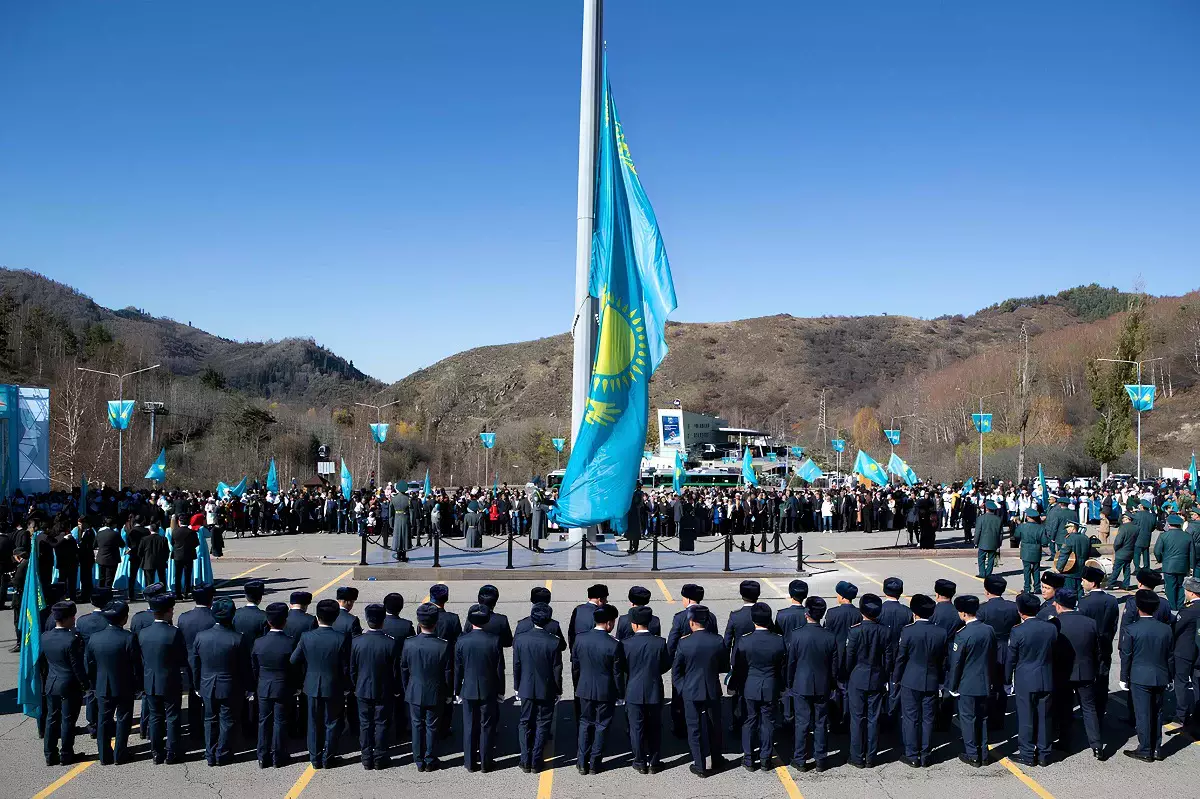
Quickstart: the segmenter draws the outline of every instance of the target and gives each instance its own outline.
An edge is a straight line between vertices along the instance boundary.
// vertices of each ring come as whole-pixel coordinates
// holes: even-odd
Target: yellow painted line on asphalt
[[[1182,727],[1178,722],[1170,722],[1163,726],[1164,733],[1171,734],[1176,734],[1180,737],[1188,741],[1193,745],[1200,746],[1200,740],[1195,739],[1185,731],[1181,731],[1177,733],[1174,732]]]
[[[937,560],[930,558],[926,558],[925,561],[946,569],[953,571],[957,573],[975,580],[980,583],[984,583],[984,579],[977,576],[961,570]],[[1006,589],[1006,593],[1016,595],[1020,592],[1010,589]]]
[[[351,568],[346,570],[329,582],[314,592],[314,596],[318,596],[334,585],[352,574],[354,568]]]
[[[230,578],[219,581],[215,586],[220,586],[237,579],[239,579],[269,565],[269,563],[262,563]]]
[[[845,567],[872,583],[873,583],[883,589],[883,583],[861,571],[846,561],[835,559],[835,562]],[[906,598],[910,595],[901,593],[901,599]]]
[[[1031,790],[1042,799],[1054,799],[1054,796],[1035,780],[1027,774],[1007,757],[1000,759],[999,763],[1007,769]]]
[[[548,591],[552,588],[553,580],[551,579],[546,579],[545,582],[545,587]]]
[[[762,578],[763,582],[769,587],[776,592],[779,598],[788,598],[790,595],[771,580],[766,578]]]
[[[303,772],[285,796],[285,799],[296,799],[304,790],[312,779],[315,774],[315,770],[311,764],[308,764]]]
[[[283,553],[275,557],[278,559],[281,559],[292,553],[297,550],[294,548]]]
[[[674,604],[675,601],[662,578],[656,578],[656,582],[660,590],[669,604]]]
[[[780,781],[783,785],[789,799],[804,799],[803,795],[798,788],[786,766],[779,766],[775,768],[775,772]]]
[[[90,767],[98,761],[96,760],[91,760],[77,764],[69,771],[41,791],[34,795],[32,799],[45,799],[50,796]]]
[[[536,799],[551,799],[554,779],[554,767],[550,764],[555,758],[555,740],[558,736],[555,728],[556,735],[551,737],[546,741],[543,752],[544,765],[539,775]],[[557,716],[552,721],[552,725],[557,725]]]

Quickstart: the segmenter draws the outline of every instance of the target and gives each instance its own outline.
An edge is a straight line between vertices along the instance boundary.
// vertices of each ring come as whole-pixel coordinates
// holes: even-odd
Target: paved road
[[[0,618],[0,772],[6,776],[2,796],[74,799],[119,795],[126,799],[185,796],[189,799],[380,796],[425,799],[432,794],[568,799],[602,795],[667,799],[691,797],[928,797],[969,796],[973,799],[1137,795],[1153,790],[1158,795],[1194,796],[1200,747],[1180,737],[1171,741],[1167,762],[1149,766],[1120,756],[1098,765],[1085,750],[1045,769],[1027,769],[999,762],[976,771],[958,762],[957,729],[939,735],[936,766],[920,772],[896,762],[895,737],[884,734],[883,764],[868,772],[840,766],[823,774],[747,773],[739,768],[700,781],[687,772],[686,744],[665,734],[666,771],[645,777],[629,770],[625,728],[619,713],[610,736],[610,771],[582,778],[574,768],[570,703],[559,706],[556,743],[566,755],[554,759],[555,771],[527,776],[516,769],[515,711],[509,698],[504,707],[500,773],[480,776],[456,767],[421,775],[410,766],[407,745],[397,748],[391,771],[363,772],[354,753],[335,771],[310,772],[300,754],[297,765],[260,771],[248,747],[232,766],[209,769],[196,749],[186,765],[154,767],[141,744],[133,749],[139,760],[124,767],[101,767],[91,760],[73,767],[44,767],[34,722],[13,710],[18,656],[6,652],[13,639],[10,613]],[[328,564],[329,560],[348,560],[353,538],[284,538],[230,543],[228,555],[252,549],[261,558],[303,548],[310,559],[215,563],[223,594],[236,595],[238,586],[252,576],[267,581],[269,602],[302,587],[324,599],[349,578],[350,563]],[[863,591],[879,591],[879,581],[892,574],[904,578],[907,592],[931,592],[936,577],[955,579],[962,593],[980,590],[971,561],[963,559],[840,561],[832,571],[808,579],[813,591],[832,600],[838,579],[855,581]],[[428,595],[428,580],[395,582],[360,582],[361,604],[378,601],[389,591],[400,591],[407,599],[406,617]],[[502,595],[498,609],[515,621],[528,613],[528,589],[545,582],[517,579],[496,583]],[[679,590],[685,580],[669,577],[640,581],[652,590],[655,612],[664,620],[680,609]],[[723,621],[738,604],[738,575],[705,581],[710,605]],[[565,623],[573,606],[585,599],[588,581],[552,581],[556,616]],[[1123,712],[1123,699],[1116,696],[1105,735],[1110,752],[1127,745],[1132,731],[1111,718]],[[476,582],[452,582],[449,608],[463,615],[475,596]],[[763,599],[778,609],[786,605],[786,578],[763,579]],[[619,607],[633,581],[607,577],[613,600]],[[461,764],[460,749],[452,744],[442,760],[452,767]],[[1016,738],[1007,737],[998,744],[998,754],[1010,753]],[[846,740],[835,735],[834,747],[844,749]],[[726,753],[733,754],[737,743],[726,741]],[[94,743],[81,737],[81,752]],[[1008,734],[1015,730],[1015,718],[1009,717]],[[831,757],[835,764],[845,756],[840,751]],[[330,558],[316,559],[322,546]],[[1016,559],[1004,564],[1010,572]]]

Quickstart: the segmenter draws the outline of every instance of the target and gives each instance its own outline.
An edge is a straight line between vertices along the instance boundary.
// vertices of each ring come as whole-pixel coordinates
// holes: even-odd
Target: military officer
[[[978,767],[988,762],[987,731],[988,699],[991,695],[996,642],[992,628],[985,624],[978,623],[977,612],[980,604],[977,597],[970,595],[956,597],[955,604],[964,625],[955,635],[951,644],[950,662],[946,686],[952,695],[958,697],[959,726],[963,738],[964,752],[959,758],[962,762]]]
[[[626,712],[632,755],[632,767],[641,774],[656,773],[661,769],[661,708],[664,696],[662,675],[671,669],[671,659],[665,642],[661,636],[653,632],[652,627],[656,620],[648,605],[637,605],[631,608],[626,617],[633,633],[622,641],[625,658]]]
[[[58,602],[50,609],[55,628],[40,634],[40,651],[38,667],[44,676],[43,693],[45,697],[46,717],[44,728],[43,747],[46,764],[50,766],[72,764],[77,756],[74,750],[75,728],[85,688],[89,683],[85,662],[85,639],[75,630],[76,606],[70,602]]]
[[[1026,766],[1050,765],[1052,736],[1050,724],[1051,700],[1054,689],[1053,671],[1055,650],[1058,633],[1053,622],[1039,618],[1040,601],[1034,594],[1024,593],[1017,596],[1016,605],[1022,621],[1010,633],[1004,676],[1005,690],[1013,694],[1017,714],[1019,755],[1016,760]]]
[[[937,579],[934,584],[935,606],[929,620],[944,631],[948,638],[961,628],[962,622],[957,611],[955,610],[953,601],[957,591],[956,583],[947,579]]]
[[[1077,607],[1080,613],[1090,618],[1096,623],[1099,651],[1094,692],[1098,719],[1102,724],[1105,717],[1109,693],[1109,680],[1114,640],[1117,631],[1119,612],[1119,603],[1117,598],[1100,589],[1105,580],[1105,574],[1100,568],[1090,566],[1085,568],[1082,580],[1086,593],[1079,601]]]
[[[912,623],[914,617],[912,611],[901,601],[904,590],[903,581],[897,577],[888,577],[883,582],[884,597],[879,622],[889,630],[889,641],[893,658],[898,644],[900,632],[904,627]],[[900,695],[899,686],[888,686],[885,708],[885,713],[892,722],[898,719],[900,712]]]
[[[1119,638],[1123,638],[1129,626],[1139,619],[1138,607],[1134,596],[1126,597],[1119,628]],[[1140,590],[1146,590],[1153,593],[1162,583],[1162,578],[1158,573],[1147,569],[1141,569],[1136,574],[1136,580]],[[1173,617],[1168,603],[1166,599],[1155,594],[1158,600],[1158,606],[1153,615],[1156,619],[1169,625],[1173,625]]]
[[[902,629],[897,649],[890,683],[900,686],[903,718],[902,734],[905,750],[904,762],[911,767],[927,767],[931,753],[935,703],[943,678],[948,642],[948,633],[943,627],[931,621],[935,613],[935,601],[926,595],[917,594],[910,600],[910,607],[915,617],[914,622]]]
[[[1057,571],[1064,576],[1065,586],[1075,592],[1077,597],[1082,591],[1081,584],[1082,574],[1091,551],[1091,543],[1086,533],[1086,529],[1073,519],[1065,522],[1064,527],[1067,534],[1060,546],[1055,565]]]
[[[633,586],[629,591],[628,596],[631,612],[634,608],[648,606],[651,596],[650,590],[642,586]],[[624,641],[634,635],[630,619],[630,614],[626,613],[618,619],[615,636],[617,640]],[[655,636],[661,636],[661,623],[658,617],[652,613],[648,628],[650,633]]]
[[[484,585],[479,590],[477,599],[479,604],[487,606],[491,612],[489,618],[486,630],[496,636],[502,648],[510,648],[513,643],[513,633],[507,615],[495,612],[495,607],[499,598],[499,591],[494,585]],[[472,625],[468,624],[463,632],[471,631]]]
[[[213,600],[211,611],[215,623],[212,627],[197,634],[190,653],[193,681],[204,702],[206,759],[210,766],[223,766],[229,763],[232,755],[231,744],[237,709],[244,698],[249,685],[249,651],[244,645],[241,634],[232,629],[235,610],[233,600],[226,598]]]
[[[835,717],[831,719],[831,727],[846,728],[849,720],[848,705],[848,694],[846,688],[847,673],[845,667],[845,648],[850,628],[862,622],[862,613],[853,603],[858,594],[858,586],[847,581],[839,581],[835,587],[835,591],[838,595],[837,604],[825,613],[825,626],[834,635],[838,648],[837,673],[837,689],[830,698],[829,709]]]
[[[550,605],[552,595],[549,589],[539,586],[531,589],[530,594],[531,614],[518,622],[514,633],[514,637],[531,630],[536,626],[533,620],[532,607],[538,604]],[[556,636],[560,642],[560,651],[566,650],[566,641],[562,633],[560,623],[551,617],[545,625],[544,631]]]
[[[883,603],[875,594],[866,594],[859,603],[863,620],[849,629],[847,639],[843,669],[848,675],[847,680],[850,720],[850,745],[849,764],[857,768],[873,768],[878,746],[878,727],[888,681],[892,672],[894,652],[889,629],[880,621]]]
[[[1056,591],[1055,600],[1058,630],[1058,645],[1055,650],[1055,725],[1060,749],[1068,748],[1075,697],[1079,700],[1088,742],[1096,759],[1102,761],[1108,758],[1103,749],[1100,724],[1095,701],[1095,683],[1100,653],[1096,624],[1092,619],[1076,610],[1078,599],[1074,590],[1065,587]]]
[[[978,577],[983,578],[990,576],[994,568],[1001,545],[1002,531],[1001,519],[998,514],[998,506],[994,501],[988,500],[985,504],[985,514],[978,520],[976,531]]]
[[[395,640],[383,631],[388,612],[383,604],[369,604],[364,611],[368,629],[351,641],[350,666],[350,682],[357,700],[360,748],[362,767],[367,770],[386,768],[388,764],[387,753],[394,697],[399,688],[399,649]]]
[[[97,702],[98,722],[97,740],[100,765],[110,765],[128,762],[127,746],[132,724],[133,704],[136,693],[142,686],[140,654],[136,638],[124,627],[129,617],[128,605],[121,601],[114,601],[105,608],[108,626],[92,634],[85,649],[86,668]]]
[[[807,620],[805,624],[794,628],[784,641],[787,649],[786,683],[792,702],[795,724],[794,728],[795,744],[792,761],[792,767],[803,773],[809,769],[808,759],[810,737],[817,772],[824,771],[827,751],[827,715],[828,697],[837,690],[838,654],[838,643],[833,633],[820,624],[826,613],[826,603],[822,597],[808,597],[805,601]]]
[[[514,687],[520,702],[521,712],[519,725],[520,747],[519,767],[524,773],[539,772],[544,768],[544,750],[553,720],[556,703],[562,692],[562,653],[566,646],[560,633],[551,630],[552,612],[548,602],[534,602],[528,619],[531,626],[526,630],[520,629],[525,620],[519,623],[513,647],[513,673]],[[632,738],[634,727],[631,715],[630,728]],[[634,748],[635,765],[637,761],[638,750]]]
[[[746,713],[741,732],[744,768],[749,771],[755,771],[761,763],[762,770],[770,770],[774,749],[775,719],[775,707],[784,689],[783,675],[786,664],[786,648],[782,637],[774,630],[772,609],[765,603],[757,602],[750,609],[753,630],[740,638],[735,647],[732,668],[731,686],[736,684],[745,702]],[[754,757],[754,740],[757,735],[759,746],[759,758],[757,764]]]
[[[1174,643],[1170,626],[1156,618],[1159,607],[1159,597],[1150,590],[1144,588],[1137,591],[1134,597],[1138,618],[1136,623],[1129,624],[1122,633],[1120,645],[1121,665],[1121,689],[1130,691],[1139,746],[1135,749],[1123,751],[1126,756],[1145,762],[1164,759],[1161,749],[1163,698],[1167,687],[1173,680],[1174,657],[1173,649]]]
[[[1154,558],[1160,563],[1164,584],[1164,592],[1172,610],[1177,611],[1183,607],[1183,580],[1192,573],[1197,561],[1196,547],[1191,537],[1182,528],[1185,521],[1177,514],[1169,514],[1166,519],[1165,529],[1155,542],[1153,550]]]
[[[1173,732],[1182,731],[1195,711],[1197,699],[1197,692],[1200,688],[1197,671],[1198,653],[1197,638],[1200,633],[1200,580],[1188,576],[1182,583],[1186,601],[1179,613],[1174,626],[1174,671],[1173,688],[1176,700],[1176,721],[1179,725]]]
[[[608,587],[603,584],[597,584],[587,587],[587,602],[580,604],[573,611],[568,625],[567,642],[573,652],[576,636],[582,632],[590,632],[594,627],[592,616],[597,608],[607,604],[609,593]]]
[[[143,717],[143,726],[148,726],[153,758],[156,764],[181,762],[186,748],[180,742],[180,716],[184,673],[188,668],[188,657],[186,645],[182,632],[172,624],[176,597],[168,592],[151,597],[149,604],[154,614],[154,622],[136,634],[143,665],[143,706],[148,712],[148,719]]]
[[[1012,540],[1020,543],[1020,555],[1023,566],[1023,592],[1028,593],[1036,593],[1040,578],[1043,549],[1050,541],[1049,534],[1044,525],[1040,523],[1039,513],[1035,507],[1031,507],[1025,511],[1025,521],[1017,526],[1011,536]]]
[[[668,654],[674,660],[680,640],[690,634],[690,619],[689,608],[703,602],[705,592],[702,586],[689,583],[681,587],[681,602],[683,609],[674,615],[667,639]],[[673,686],[670,708],[673,734],[677,738],[683,738],[686,734],[684,730],[685,712],[682,696]],[[710,613],[705,615],[707,631],[716,634],[718,629],[715,615]]]
[[[1192,572],[1193,577],[1200,579],[1200,506],[1196,505],[1192,505],[1185,514],[1189,520],[1184,529],[1192,539],[1196,552],[1198,553],[1197,560]]]
[[[606,733],[617,702],[624,698],[626,670],[623,645],[611,636],[618,615],[616,609],[608,604],[596,608],[592,614],[593,629],[589,631],[578,631],[571,654],[572,676],[580,702],[580,721],[578,739],[577,770],[582,774],[596,773],[600,770]]]
[[[730,613],[725,630],[723,640],[731,665],[735,658],[737,644],[740,638],[753,630],[753,623],[750,610],[757,601],[761,592],[760,584],[754,580],[743,580],[739,586],[739,592],[742,602],[742,607]],[[731,720],[730,735],[739,735],[746,715],[744,697],[735,681],[730,680],[728,688],[731,699]]]
[[[129,625],[129,632],[135,636],[143,629],[154,623],[156,613],[149,607],[132,615]],[[147,602],[154,597],[167,592],[166,586],[162,583],[154,583],[145,587],[143,594]]]
[[[245,603],[235,611],[233,629],[242,635],[246,653],[251,653],[254,644],[268,629],[266,614],[260,607],[265,590],[265,583],[258,579],[251,579],[244,584],[243,588]],[[250,730],[258,724],[257,705],[253,700],[242,703],[241,716]]]
[[[349,670],[351,635],[334,628],[344,607],[333,600],[324,599],[317,603],[316,612],[318,628],[302,634],[289,661],[303,673],[303,692],[307,698],[308,710],[308,748],[310,764],[316,769],[333,767],[337,762],[337,749],[342,725],[345,697],[350,687]]]
[[[1077,518],[1075,514],[1066,504],[1068,498],[1053,494],[1049,498],[1050,505],[1045,511],[1045,528],[1049,549],[1049,554],[1052,561],[1056,558],[1058,550],[1065,540],[1067,533],[1065,524]]]
[[[1053,601],[1056,590],[1065,587],[1065,579],[1062,575],[1055,572],[1046,572],[1041,575],[1041,591],[1042,605],[1038,613],[1038,617],[1047,621],[1053,620],[1057,614]]]
[[[493,769],[494,738],[498,724],[498,703],[504,692],[504,661],[501,642],[497,635],[489,631],[491,609],[487,604],[478,603],[470,607],[467,616],[467,629],[476,628],[458,638],[455,650],[455,694],[463,704],[463,734],[464,768],[470,771],[481,770],[485,772]]]
[[[359,618],[352,612],[359,595],[358,589],[352,586],[340,586],[336,592],[336,601],[339,608],[338,616],[332,626],[337,631],[352,638],[362,633],[362,627]]]
[[[257,757],[260,769],[270,766],[281,768],[288,764],[285,730],[297,681],[290,659],[297,643],[286,632],[290,611],[288,605],[278,602],[267,605],[265,613],[268,631],[252,643],[251,650],[251,664],[254,698],[257,704]]]
[[[991,627],[996,636],[997,644],[996,661],[993,666],[993,672],[998,678],[1005,673],[1008,654],[1008,645],[1011,631],[1021,621],[1016,603],[1003,597],[1007,587],[1007,580],[1003,577],[994,574],[984,579],[985,601],[981,603],[976,617],[979,621]],[[992,699],[989,709],[989,724],[992,729],[1002,730],[1007,704],[1007,695],[1000,679],[996,679],[993,686]]]
[[[1131,519],[1136,526],[1137,532],[1134,547],[1133,569],[1137,570],[1150,568],[1150,550],[1153,534],[1157,526],[1157,518],[1152,509],[1151,502],[1142,499],[1137,509],[1131,515]]]
[[[435,754],[437,725],[439,712],[451,695],[453,688],[453,651],[447,641],[436,635],[437,624],[442,610],[430,601],[419,606],[416,611],[419,634],[406,643],[401,655],[400,667],[401,683],[405,698],[408,704],[414,762],[418,772],[434,771],[439,764]]]
[[[790,604],[777,613],[775,621],[776,629],[786,642],[788,636],[791,632],[807,624],[808,616],[805,604],[809,594],[809,586],[804,580],[796,579],[790,582],[788,588]]]
[[[386,613],[382,629],[384,633],[392,638],[396,644],[396,654],[397,668],[405,642],[417,634],[412,622],[399,616],[404,606],[404,600],[401,594],[393,592],[386,595],[383,603]],[[406,718],[407,705],[399,688],[399,681],[397,676],[396,687],[397,689],[393,696],[394,704],[394,715],[390,721],[392,727],[400,737],[407,733],[408,725]]]
[[[711,754],[713,772],[720,771],[726,763],[722,755],[721,692],[719,675],[729,670],[728,651],[715,631],[710,630],[711,614],[706,606],[696,603],[686,610],[690,632],[678,640],[672,664],[672,691],[682,696],[687,727],[688,741],[693,763],[688,769],[696,776],[703,778],[711,773],[704,767]]]
[[[93,633],[109,625],[102,610],[112,601],[112,589],[100,586],[96,586],[91,592],[92,611],[76,618],[74,629],[82,638],[85,646]],[[88,734],[94,738],[96,734],[96,700],[90,684],[85,678],[83,685],[84,689],[83,700],[85,707],[86,729]]]
[[[305,591],[295,591],[290,594],[288,617],[284,627],[284,633],[296,643],[302,634],[317,627],[317,619],[307,611],[312,602],[312,593]]]
[[[448,586],[439,583],[429,587],[430,602],[438,608],[438,615],[434,633],[448,643],[451,668],[453,668],[456,642],[462,633],[462,623],[458,614],[444,609],[450,595]],[[453,712],[453,706],[449,703],[453,693],[447,695],[447,701],[438,707],[438,718],[437,733],[439,738],[447,738],[450,734]]]
[[[1114,562],[1112,574],[1108,586],[1109,590],[1113,590],[1119,587],[1123,590],[1130,590],[1131,564],[1133,560],[1138,532],[1138,526],[1133,522],[1130,514],[1126,512],[1120,515],[1121,523],[1113,540],[1113,558]]]
[[[177,626],[183,636],[189,660],[189,667],[186,673],[187,713],[189,736],[196,742],[204,736],[203,704],[200,694],[200,687],[190,669],[191,655],[196,637],[199,633],[212,627],[214,622],[210,607],[213,599],[213,589],[211,585],[202,584],[193,587],[192,599],[194,603],[194,608],[181,614],[177,620]]]

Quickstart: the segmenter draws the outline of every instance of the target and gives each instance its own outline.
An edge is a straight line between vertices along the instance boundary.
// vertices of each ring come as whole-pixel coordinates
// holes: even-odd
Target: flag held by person
[[[878,485],[882,486],[887,484],[886,474],[882,466],[876,461],[863,451],[859,449],[853,469],[853,472]]]
[[[910,486],[915,484],[918,480],[916,474],[908,465],[905,461],[893,452],[891,453],[887,467],[888,472],[902,479]]]
[[[1038,480],[1040,488],[1041,502],[1041,510],[1044,515],[1047,511],[1049,506],[1049,493],[1042,464],[1038,463]]]
[[[745,447],[742,463],[742,475],[743,481],[746,485],[757,486],[759,482],[758,477],[753,466],[753,458],[750,449]]]
[[[341,459],[341,465],[340,480],[342,496],[346,501],[351,498],[353,483],[352,475],[344,459]]]
[[[424,497],[428,497],[432,496],[432,491],[429,468],[427,470],[424,482],[423,495]]]
[[[1191,491],[1195,494],[1200,484],[1196,471],[1197,469],[1196,457],[1193,451],[1189,471],[1189,484]]]
[[[165,448],[163,448],[157,458],[149,468],[145,475],[145,479],[158,481],[162,482],[165,478]]]
[[[970,494],[974,489],[974,478],[970,476],[964,483],[962,487],[961,494],[964,495]]]
[[[266,488],[268,492],[275,493],[279,493],[279,484],[277,472],[276,462],[273,457],[270,462],[269,469],[266,479]]]
[[[797,475],[802,479],[812,484],[817,479],[824,475],[823,471],[810,459],[806,459],[797,469]]]
[[[624,520],[639,480],[640,464],[646,436],[649,401],[649,380],[667,353],[665,320],[677,305],[668,259],[656,218],[639,179],[613,99],[605,70],[596,169],[596,203],[588,292],[599,300],[599,328],[586,406],[563,479],[557,506],[551,510],[551,517],[559,526],[585,527],[609,520]]]
[[[686,463],[684,454],[682,450],[676,450],[675,461],[673,475],[673,489],[676,494],[681,494],[683,490],[686,479],[686,473],[685,469]]]
[[[18,637],[20,641],[20,649],[17,694],[17,702],[27,717],[36,718],[40,715],[42,692],[42,679],[38,663],[40,656],[40,613],[46,606],[40,582],[38,564],[38,544],[31,541],[29,560],[27,564],[18,620]]]

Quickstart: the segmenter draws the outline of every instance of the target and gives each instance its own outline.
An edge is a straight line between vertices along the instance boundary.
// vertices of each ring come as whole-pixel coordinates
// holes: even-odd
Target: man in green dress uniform
[[[1153,554],[1155,558],[1161,565],[1164,587],[1164,592],[1172,610],[1179,611],[1183,606],[1183,580],[1189,575],[1196,564],[1196,547],[1191,537],[1182,528],[1185,521],[1177,514],[1170,514],[1166,520],[1166,527],[1155,543]]]
[[[990,500],[986,502],[984,516],[978,520],[975,532],[978,551],[977,558],[977,577],[985,578],[991,575],[995,565],[1001,544],[1002,532],[1001,520],[998,514],[998,507],[996,503]]]
[[[1035,593],[1039,590],[1041,565],[1043,546],[1050,540],[1045,528],[1040,522],[1040,514],[1036,508],[1032,507],[1025,511],[1025,521],[1017,526],[1012,535],[1012,541],[1020,543],[1020,555],[1023,566],[1023,592],[1028,593]]]
[[[1066,521],[1065,527],[1067,534],[1059,550],[1055,564],[1056,570],[1065,577],[1065,587],[1074,590],[1077,596],[1082,593],[1081,580],[1091,549],[1091,543],[1086,533],[1086,528],[1075,521]]]

